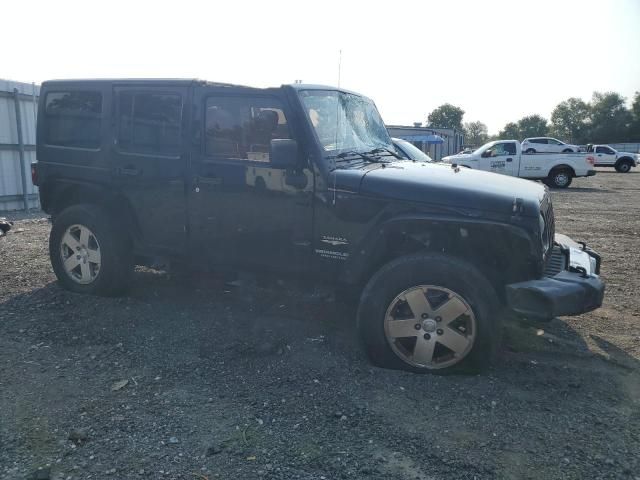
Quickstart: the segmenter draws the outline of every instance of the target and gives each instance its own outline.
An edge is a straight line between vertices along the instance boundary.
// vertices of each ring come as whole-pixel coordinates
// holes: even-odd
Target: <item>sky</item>
[[[480,120],[488,125],[490,133],[497,133],[506,123],[537,112],[549,119],[555,104],[572,96],[590,99],[593,91],[615,91],[630,99],[640,88],[640,0],[570,0],[502,1],[498,0],[388,1],[228,1],[224,2],[182,0],[178,2],[130,0],[34,1],[2,4],[0,78],[37,83],[53,78],[158,77],[198,78],[260,87],[275,86],[296,81],[321,84],[340,85],[373,98],[387,124],[410,124],[425,121],[429,112],[445,101],[464,109],[464,122]]]

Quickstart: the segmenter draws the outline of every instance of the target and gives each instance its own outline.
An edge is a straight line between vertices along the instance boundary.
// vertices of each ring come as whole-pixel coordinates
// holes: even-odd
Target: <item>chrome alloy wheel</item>
[[[420,285],[405,290],[394,298],[386,312],[384,326],[386,338],[395,354],[403,361],[415,367],[431,369],[439,369],[452,366],[462,361],[472,349],[476,335],[476,317],[469,304],[456,292],[440,286]]]
[[[569,181],[569,175],[565,172],[559,172],[554,175],[554,181],[556,185],[562,187],[567,185]]]
[[[74,281],[80,284],[89,284],[93,282],[99,274],[101,263],[101,257],[100,246],[95,236],[91,230],[83,225],[75,224],[67,228],[61,240],[60,247],[60,253],[64,269],[68,276]]]

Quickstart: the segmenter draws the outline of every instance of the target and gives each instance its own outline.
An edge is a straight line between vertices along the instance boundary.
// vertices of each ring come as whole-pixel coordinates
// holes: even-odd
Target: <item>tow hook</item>
[[[569,269],[569,271],[573,272],[578,273],[584,278],[588,278],[589,276],[585,268],[580,266],[570,266]]]

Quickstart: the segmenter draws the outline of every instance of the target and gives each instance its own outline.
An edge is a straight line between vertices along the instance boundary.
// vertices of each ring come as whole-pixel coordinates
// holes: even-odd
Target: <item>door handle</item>
[[[506,162],[512,162],[512,158],[506,158]]]
[[[137,176],[141,174],[143,172],[139,169],[134,167],[129,166],[127,167],[120,167],[116,168],[115,172],[117,175],[126,176]]]

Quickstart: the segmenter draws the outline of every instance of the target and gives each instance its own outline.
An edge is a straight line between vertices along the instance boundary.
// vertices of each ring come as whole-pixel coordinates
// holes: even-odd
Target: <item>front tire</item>
[[[626,160],[621,160],[623,161],[618,162],[615,166],[616,171],[620,173],[629,173],[632,167],[632,163],[630,161]]]
[[[59,282],[64,288],[79,293],[93,294],[110,296],[119,294],[125,291],[129,284],[133,268],[133,260],[127,236],[116,229],[106,212],[98,206],[87,204],[70,206],[56,216],[49,238],[49,252],[53,269]]]
[[[498,301],[490,282],[474,266],[456,258],[430,253],[420,253],[401,257],[388,263],[373,276],[363,291],[357,316],[359,332],[371,362],[377,366],[414,372],[443,374],[478,371],[489,365],[496,356],[501,337],[501,323],[498,314]]]
[[[545,184],[551,188],[555,188],[560,189],[566,188],[570,186],[572,182],[573,175],[571,171],[567,169],[557,169],[551,171],[548,177],[544,181]]]
[[[574,150],[572,149],[567,148],[567,149],[562,150],[562,153],[574,153]]]

